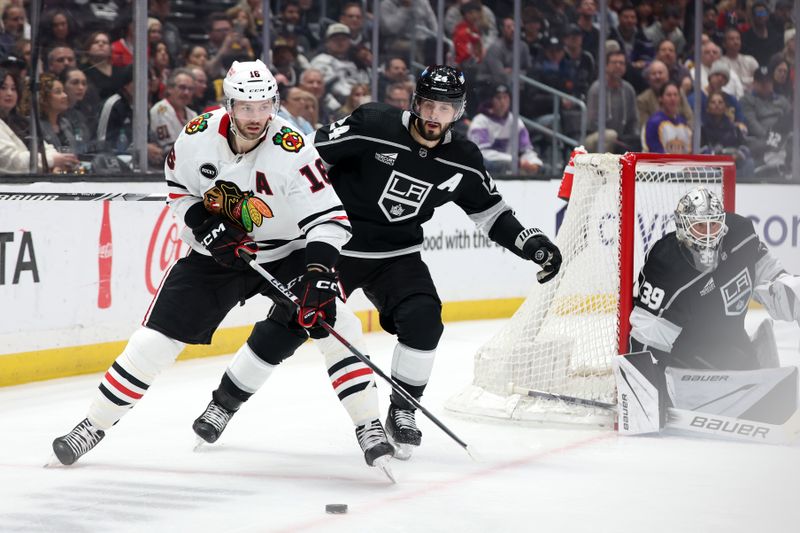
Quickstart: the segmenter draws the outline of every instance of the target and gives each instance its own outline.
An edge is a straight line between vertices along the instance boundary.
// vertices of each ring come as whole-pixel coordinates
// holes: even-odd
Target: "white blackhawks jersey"
[[[160,148],[165,151],[168,147],[174,143],[184,126],[184,122],[178,119],[177,115],[174,108],[167,99],[162,99],[152,106],[149,111],[150,126],[151,132]],[[187,120],[191,120],[197,116],[197,113],[187,107],[185,112]]]
[[[271,121],[264,139],[256,148],[245,154],[234,154],[229,146],[227,136],[231,119],[223,108],[196,117],[183,128],[165,163],[165,172],[168,188],[168,203],[175,214],[183,221],[189,207],[201,201],[210,212],[226,217],[245,229],[258,245],[257,261],[265,262],[281,259],[312,241],[321,241],[340,249],[350,236],[350,223],[340,200],[328,182],[328,177],[318,153],[311,143],[282,118],[276,117]],[[189,228],[185,228],[180,237],[195,250],[208,255],[208,251],[195,239]]]

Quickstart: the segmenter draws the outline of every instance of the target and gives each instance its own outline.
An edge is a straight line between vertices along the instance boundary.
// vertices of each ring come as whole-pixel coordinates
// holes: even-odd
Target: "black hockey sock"
[[[222,379],[218,388],[213,392],[212,396],[214,401],[225,408],[231,411],[237,411],[243,403],[249,399],[253,393],[246,392],[236,386],[226,373]]]

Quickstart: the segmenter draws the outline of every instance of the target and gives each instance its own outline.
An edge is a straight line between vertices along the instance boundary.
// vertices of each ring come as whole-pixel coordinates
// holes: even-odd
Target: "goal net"
[[[586,154],[575,157],[573,183],[569,202],[555,240],[562,254],[563,262],[559,274],[547,284],[535,284],[523,304],[499,332],[475,354],[473,384],[447,401],[447,408],[464,414],[508,419],[570,424],[581,423],[610,427],[614,422],[614,409],[596,405],[615,403],[615,389],[611,363],[613,357],[628,351],[628,318],[632,307],[633,285],[647,250],[663,235],[674,230],[673,212],[680,197],[694,186],[703,185],[720,194],[727,210],[734,210],[735,169],[730,158],[713,156],[681,156],[657,154]]]

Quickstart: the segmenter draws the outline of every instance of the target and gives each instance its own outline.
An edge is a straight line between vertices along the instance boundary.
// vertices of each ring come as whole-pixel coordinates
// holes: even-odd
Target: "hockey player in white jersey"
[[[96,445],[106,432],[142,398],[157,375],[173,362],[186,344],[208,344],[222,319],[237,303],[258,295],[268,296],[276,303],[266,319],[256,323],[247,341],[235,355],[236,387],[225,387],[231,378],[227,375],[203,414],[195,421],[194,430],[208,441],[214,441],[238,407],[267,380],[275,366],[288,357],[310,336],[323,342],[336,342],[316,323],[320,317],[333,325],[337,315],[338,275],[333,269],[343,244],[350,238],[351,225],[338,197],[327,181],[325,170],[314,146],[277,115],[279,104],[276,80],[261,61],[234,63],[223,82],[227,107],[195,117],[185,126],[165,162],[170,208],[187,225],[181,236],[193,250],[170,269],[144,318],[143,326],[133,334],[123,352],[106,372],[86,417],[72,431],[52,442],[58,461],[70,465]],[[346,405],[356,425],[356,434],[368,464],[394,454],[378,419],[376,391],[371,371],[345,378],[336,373],[336,386],[360,384]],[[242,252],[255,256],[257,262],[300,297],[301,313],[243,261]],[[338,327],[345,334],[361,326],[351,312]],[[328,359],[328,367],[340,366],[340,359]]]

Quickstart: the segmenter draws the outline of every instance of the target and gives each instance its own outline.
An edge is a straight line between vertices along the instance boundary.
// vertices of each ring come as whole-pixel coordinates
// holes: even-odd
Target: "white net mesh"
[[[610,360],[618,354],[620,283],[620,211],[622,188],[620,155],[587,154],[576,158],[573,186],[569,204],[555,241],[562,253],[563,263],[558,276],[544,285],[536,284],[523,304],[500,332],[478,351],[475,357],[473,385],[448,401],[447,408],[466,414],[555,423],[584,423],[605,426],[613,424],[613,411],[531,396],[528,391],[538,391],[614,404],[615,392]],[[702,184],[722,195],[722,172],[719,166],[692,161],[684,163],[637,163],[635,175],[635,217],[625,223],[634,225],[634,277],[641,266],[646,251],[664,234],[674,230],[673,213],[679,198],[695,185]]]

